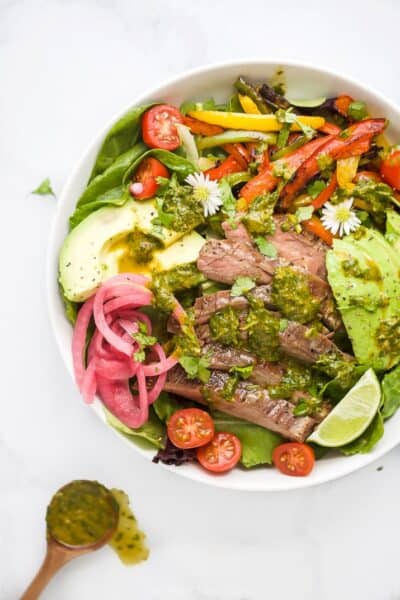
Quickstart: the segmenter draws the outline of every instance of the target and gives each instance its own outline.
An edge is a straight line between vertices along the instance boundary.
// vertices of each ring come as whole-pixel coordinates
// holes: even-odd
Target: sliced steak
[[[257,283],[261,284],[270,283],[275,269],[279,262],[277,259],[269,259],[253,248],[246,242],[226,239],[221,240],[211,239],[201,249],[197,262],[197,267],[207,278],[224,283],[232,285],[238,277],[243,276],[249,277]]]
[[[239,242],[244,243],[254,248],[254,245],[252,239],[245,226],[241,223],[237,222],[235,226],[230,225],[228,221],[222,222],[222,228],[224,232],[227,239],[235,242]]]
[[[229,347],[214,343],[209,344],[205,344],[202,349],[204,355],[209,356],[211,370],[229,371],[235,367],[243,367],[255,365],[249,379],[260,386],[277,385],[281,382],[286,370],[283,364],[273,363],[265,361],[260,362],[249,352]]]
[[[279,333],[279,340],[282,351],[289,356],[307,364],[313,364],[322,356],[328,354],[333,354],[343,357],[344,360],[353,360],[353,357],[342,352],[326,335],[315,332],[308,327],[289,320],[286,329]],[[211,332],[208,323],[204,323],[196,327],[196,333],[201,343],[206,344],[212,342]],[[246,340],[246,330],[241,330],[242,339]],[[245,321],[245,311],[242,316],[242,321]]]
[[[316,424],[316,420],[309,416],[297,417],[293,414],[294,405],[284,399],[272,399],[265,389],[247,382],[239,382],[231,400],[225,400],[222,396],[224,388],[229,378],[229,374],[218,371],[213,371],[210,380],[204,386],[204,396],[200,382],[191,381],[187,380],[184,373],[180,367],[176,367],[169,371],[164,389],[170,392],[204,404],[211,403],[213,408],[264,427],[280,434],[290,440],[302,442],[307,438]]]
[[[274,216],[275,230],[274,234],[268,236],[268,240],[274,245],[277,250],[280,257],[312,274],[326,280],[326,271],[325,260],[328,247],[324,242],[315,236],[306,232],[298,233],[291,231],[286,232],[282,231],[281,226],[286,219],[285,215]]]

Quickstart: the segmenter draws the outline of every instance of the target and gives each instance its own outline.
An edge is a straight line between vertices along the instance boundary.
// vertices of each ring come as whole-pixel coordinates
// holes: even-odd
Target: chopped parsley
[[[231,373],[237,375],[242,379],[246,380],[250,377],[253,371],[254,367],[254,365],[247,365],[249,366],[239,367],[233,367],[228,371]]]
[[[40,183],[38,187],[31,192],[32,194],[39,195],[51,195],[55,197],[55,194],[52,188],[51,183],[49,178],[46,178]]]
[[[138,362],[143,362],[145,359],[145,349],[152,346],[157,343],[157,338],[153,336],[148,335],[148,332],[146,324],[140,321],[138,325],[139,329],[138,332],[131,334],[132,338],[136,341],[139,346],[139,350],[134,353],[133,358]]]
[[[209,380],[211,373],[209,369],[210,361],[208,356],[197,357],[188,355],[184,355],[180,357],[179,362],[185,371],[189,378],[197,378],[204,383],[205,383]]]

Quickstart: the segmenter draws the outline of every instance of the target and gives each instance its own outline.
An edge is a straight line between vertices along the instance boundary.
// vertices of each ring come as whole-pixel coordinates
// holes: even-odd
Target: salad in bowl
[[[108,423],[131,440],[153,446],[154,461],[221,474],[236,468],[274,467],[287,476],[305,477],[319,469],[316,459],[340,453],[342,459],[371,451],[385,434],[385,423],[400,406],[400,193],[400,150],[389,144],[384,134],[388,124],[385,114],[372,114],[364,100],[344,89],[329,98],[287,95],[282,81],[258,79],[237,73],[229,95],[218,100],[190,95],[181,103],[172,103],[168,96],[132,108],[114,123],[102,140],[88,180],[69,219],[69,229],[59,254],[58,277],[65,313],[72,326],[72,361],[76,382],[86,403],[100,399]]]

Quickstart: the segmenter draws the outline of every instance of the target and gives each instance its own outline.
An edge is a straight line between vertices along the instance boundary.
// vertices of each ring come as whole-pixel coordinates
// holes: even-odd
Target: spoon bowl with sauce
[[[37,574],[20,600],[36,600],[57,571],[72,560],[83,555],[99,549],[110,541],[117,529],[119,518],[119,505],[111,491],[98,482],[85,480],[76,480],[62,487],[53,497],[48,507],[46,516],[47,530],[47,550],[45,558]]]

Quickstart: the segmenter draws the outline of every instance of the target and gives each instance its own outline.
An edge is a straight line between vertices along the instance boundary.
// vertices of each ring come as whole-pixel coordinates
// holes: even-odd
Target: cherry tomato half
[[[225,472],[231,470],[239,461],[241,456],[242,448],[240,440],[233,434],[224,432],[220,432],[215,434],[214,438],[206,445],[201,447],[197,451],[197,458],[200,464],[207,470],[217,473]]]
[[[130,187],[130,192],[133,197],[140,200],[151,198],[154,196],[157,190],[158,186],[156,179],[158,177],[162,177],[169,178],[169,173],[166,167],[158,160],[152,157],[147,157],[141,162],[134,175],[132,184]]]
[[[214,437],[214,424],[210,415],[205,411],[195,408],[187,408],[175,412],[170,418],[167,425],[168,436],[172,443],[179,448],[184,449],[196,448],[206,444]]]
[[[314,450],[306,444],[300,443],[285,443],[276,447],[273,452],[272,459],[275,466],[284,474],[292,476],[305,476],[309,474],[313,468],[315,461]]]
[[[142,120],[142,136],[145,143],[152,148],[158,148],[168,150],[174,150],[180,146],[180,139],[175,124],[183,122],[183,118],[178,109],[170,105],[165,104],[155,106],[144,113]]]
[[[383,161],[381,165],[380,172],[384,180],[395,189],[400,190],[400,150],[395,150],[385,159]]]

